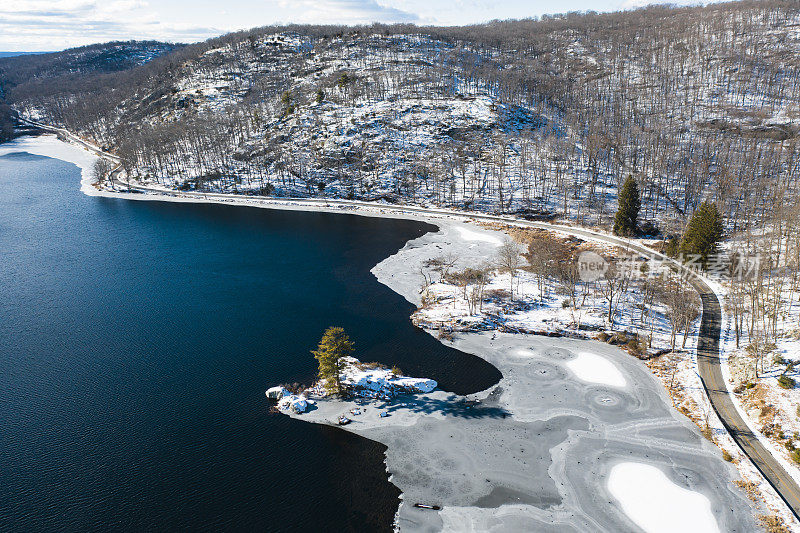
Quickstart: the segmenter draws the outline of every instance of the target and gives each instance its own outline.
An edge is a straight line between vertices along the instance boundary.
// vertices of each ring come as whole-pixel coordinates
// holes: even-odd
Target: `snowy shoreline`
[[[483,358],[500,369],[504,377],[498,387],[473,395],[490,414],[466,417],[433,405],[456,405],[463,399],[439,390],[397,408],[388,421],[368,422],[365,418],[345,429],[387,445],[387,468],[404,495],[397,521],[402,528],[429,530],[474,528],[482,529],[500,523],[509,527],[520,522],[584,529],[597,525],[595,517],[604,517],[611,528],[631,529],[633,524],[621,505],[602,505],[613,496],[606,485],[607,472],[624,457],[640,456],[641,464],[654,464],[684,490],[693,490],[710,499],[718,524],[728,530],[754,521],[749,502],[729,487],[734,468],[720,461],[718,451],[709,442],[695,439],[696,427],[669,408],[665,391],[647,370],[620,350],[589,341],[540,339],[504,334],[491,338],[485,334],[462,334],[450,345]],[[461,218],[390,212],[377,208],[356,210],[359,215],[420,220],[438,225],[441,231],[424,236],[372,269],[378,280],[418,305],[418,274],[414,269],[434,247],[449,246],[463,254],[485,258],[502,234],[457,222]],[[26,152],[67,161],[81,167],[81,189],[86,195],[141,200],[220,203],[221,200],[108,192],[92,186],[93,165],[97,156],[57,140],[53,135],[19,140],[0,147],[0,154]],[[613,387],[582,381],[563,369],[575,366],[580,354],[591,353],[636,379],[616,381]],[[462,454],[504,458],[490,468],[493,480],[484,482],[485,472],[474,464],[461,464],[447,446],[447,431],[465,431],[464,420],[469,428],[461,440],[483,436]],[[508,460],[504,437],[537,430],[547,435],[544,447],[522,467],[516,460]],[[312,205],[295,202],[260,202],[245,198],[222,202],[237,205],[310,211],[353,212],[353,208]],[[552,390],[554,398],[528,398],[524,391],[551,386],[554,376],[568,383],[569,396]],[[456,492],[435,482],[422,488],[414,482],[451,477],[454,470],[472,478]],[[346,406],[327,401],[304,420],[323,423]],[[417,509],[405,503],[414,497],[425,502],[438,497],[445,507],[440,513]],[[442,461],[419,470],[420,451],[427,450]],[[591,479],[586,479],[586,469],[572,470],[576,456],[595,466]],[[631,432],[640,434],[635,442],[622,435]],[[531,475],[532,481],[520,479],[520,469]],[[552,465],[541,465],[549,449]],[[520,358],[520,350],[527,350],[532,355]],[[594,498],[575,496],[579,493],[595,494]],[[553,420],[558,420],[557,429],[547,426]],[[662,420],[657,430],[653,418]],[[558,397],[558,404],[547,405]]]

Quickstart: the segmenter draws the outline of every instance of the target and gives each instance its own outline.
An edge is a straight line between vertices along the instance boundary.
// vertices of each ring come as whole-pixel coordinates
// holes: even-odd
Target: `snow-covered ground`
[[[459,227],[458,231],[462,239],[469,241],[481,241],[486,242],[500,246],[503,242],[496,236],[487,232],[478,232],[465,227]]]
[[[746,329],[741,333],[742,337],[737,345],[730,305],[726,307],[721,334],[722,369],[735,405],[740,415],[759,439],[772,453],[791,476],[800,484],[800,465],[793,457],[793,450],[800,445],[800,388],[796,385],[783,388],[777,380],[782,375],[800,381],[800,306],[797,291],[792,289],[787,278],[787,287],[781,292],[782,308],[778,315],[774,347],[763,348],[765,353],[759,358],[747,350],[751,340]],[[729,284],[724,292],[730,300]],[[758,358],[759,371],[756,377],[755,366]],[[792,368],[792,362],[799,368]]]
[[[267,30],[220,41],[173,69],[162,85],[142,87],[148,98],[130,98],[108,113],[100,113],[90,132],[117,132],[97,142],[110,143],[135,161],[133,175],[144,183],[216,192],[371,199],[388,196],[422,205],[447,205],[490,212],[524,209],[558,215],[581,224],[607,222],[615,207],[618,182],[631,172],[642,180],[644,212],[663,227],[679,228],[701,194],[717,186],[717,171],[699,172],[698,150],[708,141],[710,154],[716,152],[716,131],[729,131],[733,141],[724,165],[734,175],[787,173],[780,153],[763,151],[750,141],[779,127],[794,132],[800,125],[795,73],[786,62],[799,48],[796,12],[780,18],[774,7],[765,13],[754,7],[724,13],[700,12],[685,22],[701,26],[680,35],[694,40],[694,32],[710,40],[708,49],[669,42],[680,48],[680,61],[654,60],[648,48],[633,44],[620,52],[614,39],[605,42],[600,36],[580,38],[573,32],[542,28],[554,51],[527,64],[519,51],[415,34],[356,33],[322,37]],[[473,71],[511,72],[531,68],[530,74],[548,72],[557,88],[561,74],[586,91],[586,105],[572,94],[565,95],[576,116],[538,101],[514,82],[494,81]],[[21,105],[28,116],[57,120],[65,103],[34,99]],[[748,167],[734,156],[744,152],[777,162],[767,170]],[[621,131],[611,131],[610,110],[627,118]],[[625,109],[603,104],[615,94]],[[137,128],[124,128],[128,116],[137,116]],[[749,35],[733,55],[730,50],[742,35]],[[650,184],[648,176],[665,175]]]
[[[408,392],[413,393],[422,392],[426,393],[431,392],[437,387],[437,381],[425,378],[415,378],[404,376],[390,369],[374,364],[365,364],[349,356],[345,361],[345,366],[341,374],[342,383],[345,387],[353,389],[357,394],[386,397],[390,397],[401,392]]]
[[[674,406],[697,424],[713,442],[728,454],[742,477],[741,485],[751,498],[761,502],[791,530],[800,532],[800,523],[771,486],[753,464],[743,453],[727,431],[711,406],[699,376],[696,350],[685,353],[668,354],[647,363],[651,370],[662,382],[672,398]]]
[[[631,278],[628,289],[612,296],[613,324],[609,321],[609,301],[601,289],[600,281],[578,282],[573,290],[565,288],[553,275],[545,279],[523,268],[516,272],[512,281],[510,274],[499,270],[493,263],[497,258],[493,255],[471,265],[459,259],[448,272],[452,279],[463,268],[487,269],[488,277],[480,302],[475,302],[474,286],[457,285],[455,280],[441,278],[423,288],[423,304],[413,317],[416,324],[433,329],[460,330],[485,330],[501,328],[512,331],[568,334],[584,337],[596,337],[600,331],[612,336],[616,332],[623,332],[627,335],[623,344],[635,338],[641,342],[642,355],[651,354],[671,348],[672,327],[669,318],[669,309],[655,297],[654,279]],[[694,349],[699,322],[697,313],[686,328],[682,325],[676,328],[676,348],[688,353]],[[480,240],[498,246],[502,240],[471,231],[462,237],[470,243]],[[598,251],[607,258],[623,252],[609,246],[584,244],[584,248]],[[686,305],[694,305],[699,311],[698,303],[689,301]],[[513,288],[513,300],[509,299]]]
[[[421,307],[414,315],[415,322],[426,327],[460,330],[513,330],[594,335],[599,331],[611,333],[607,317],[608,302],[603,298],[590,294],[581,300],[581,308],[575,309],[563,304],[565,298],[554,279],[548,279],[539,288],[539,280],[532,273],[520,271],[515,278],[514,292],[516,301],[513,305],[508,301],[510,276],[493,270],[485,289],[485,294],[502,293],[499,297],[487,297],[480,312],[471,311],[462,287],[441,281],[427,287]],[[691,324],[684,346],[682,333],[678,333],[675,351],[647,361],[648,366],[664,385],[677,408],[696,423],[714,442],[732,458],[744,480],[743,485],[751,497],[761,502],[789,528],[800,532],[800,524],[775,491],[740,450],[714,412],[705,393],[697,370],[696,342],[700,316]],[[642,290],[634,284],[620,299],[614,330],[634,332],[653,340],[647,353],[653,354],[670,347],[671,332],[667,309],[654,300],[648,305],[650,326],[641,324]],[[624,388],[625,380],[608,361],[590,352],[583,352],[566,364],[579,379]],[[773,445],[774,453],[792,475],[797,469],[788,462],[786,450]],[[708,279],[709,284],[721,295],[725,292],[722,284]],[[467,234],[462,238],[469,243],[476,242],[478,238]],[[609,246],[596,249],[605,254],[614,253]],[[575,324],[578,319],[584,330],[576,330]],[[723,337],[723,359],[728,346]],[[529,357],[525,350],[520,350],[519,357]],[[462,261],[457,266],[466,266]]]
[[[341,384],[343,388],[349,395],[359,398],[375,398],[389,400],[400,394],[431,393],[437,386],[437,382],[431,379],[410,377],[401,375],[397,370],[389,369],[375,363],[364,363],[353,357],[344,357],[343,362],[343,367],[340,373]],[[302,400],[308,400],[312,396],[322,398],[328,396],[324,383],[318,382],[307,389],[294,394],[279,386],[272,387],[266,391],[267,397],[280,400],[278,404],[280,408],[293,410],[299,413],[306,411],[307,405],[296,403]]]

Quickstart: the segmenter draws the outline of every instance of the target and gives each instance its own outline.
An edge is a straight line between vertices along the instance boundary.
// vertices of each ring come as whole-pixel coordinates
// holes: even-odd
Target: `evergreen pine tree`
[[[692,216],[680,245],[680,252],[685,257],[698,255],[704,268],[708,263],[708,257],[716,252],[716,245],[722,239],[724,229],[722,217],[715,204],[705,201],[699,207]]]
[[[619,207],[615,219],[613,231],[615,235],[630,236],[636,234],[637,224],[637,219],[641,204],[638,187],[635,179],[629,175],[622,187],[619,194]]]
[[[344,367],[344,363],[343,358],[352,354],[354,350],[354,345],[342,327],[330,327],[325,332],[318,346],[317,350],[311,352],[319,363],[319,378],[329,392],[342,393],[341,372]]]

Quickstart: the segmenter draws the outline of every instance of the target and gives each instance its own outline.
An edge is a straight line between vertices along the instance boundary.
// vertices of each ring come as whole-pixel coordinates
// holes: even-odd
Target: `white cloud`
[[[0,5],[0,50],[58,50],[70,47],[112,40],[147,39],[190,41],[199,40],[222,33],[225,29],[182,23],[163,22],[145,0],[17,0],[12,3]]]
[[[601,10],[626,9],[664,0],[565,0],[558,4],[541,0],[224,0],[62,0],[0,0],[0,51],[60,50],[69,47],[112,40],[149,39],[188,42],[201,40],[230,31],[277,23],[364,24],[374,22],[414,22],[424,24],[463,24],[481,22],[498,18],[522,18],[547,12],[592,9]],[[698,0],[669,0],[678,4],[694,3]]]
[[[692,5],[704,5],[724,0],[673,0],[669,1],[663,0],[622,0],[618,5],[618,9],[624,10],[633,9],[644,7],[651,5],[668,4],[681,6]]]
[[[337,24],[356,24],[376,22],[419,22],[417,15],[379,0],[240,0],[225,4],[222,12],[216,9],[207,13],[202,4],[194,5],[191,0],[161,0],[152,4],[141,0],[0,0],[0,50],[59,50],[69,47],[112,40],[151,39],[188,42],[200,40],[234,30],[282,21],[287,22]]]
[[[372,0],[295,0],[291,1],[281,0],[278,6],[298,14],[293,20],[293,22],[331,24],[359,24],[375,22],[415,22],[419,20],[418,15]]]

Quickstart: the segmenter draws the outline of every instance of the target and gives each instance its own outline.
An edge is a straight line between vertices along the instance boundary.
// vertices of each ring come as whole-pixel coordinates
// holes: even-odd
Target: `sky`
[[[0,51],[52,51],[88,44],[113,40],[152,39],[176,42],[195,42],[232,31],[277,23],[357,24],[376,22],[409,22],[418,24],[451,25],[478,23],[496,19],[523,18],[570,11],[610,11],[635,8],[654,2],[654,0],[521,0],[0,0]],[[671,0],[670,4],[702,4],[702,0]]]

